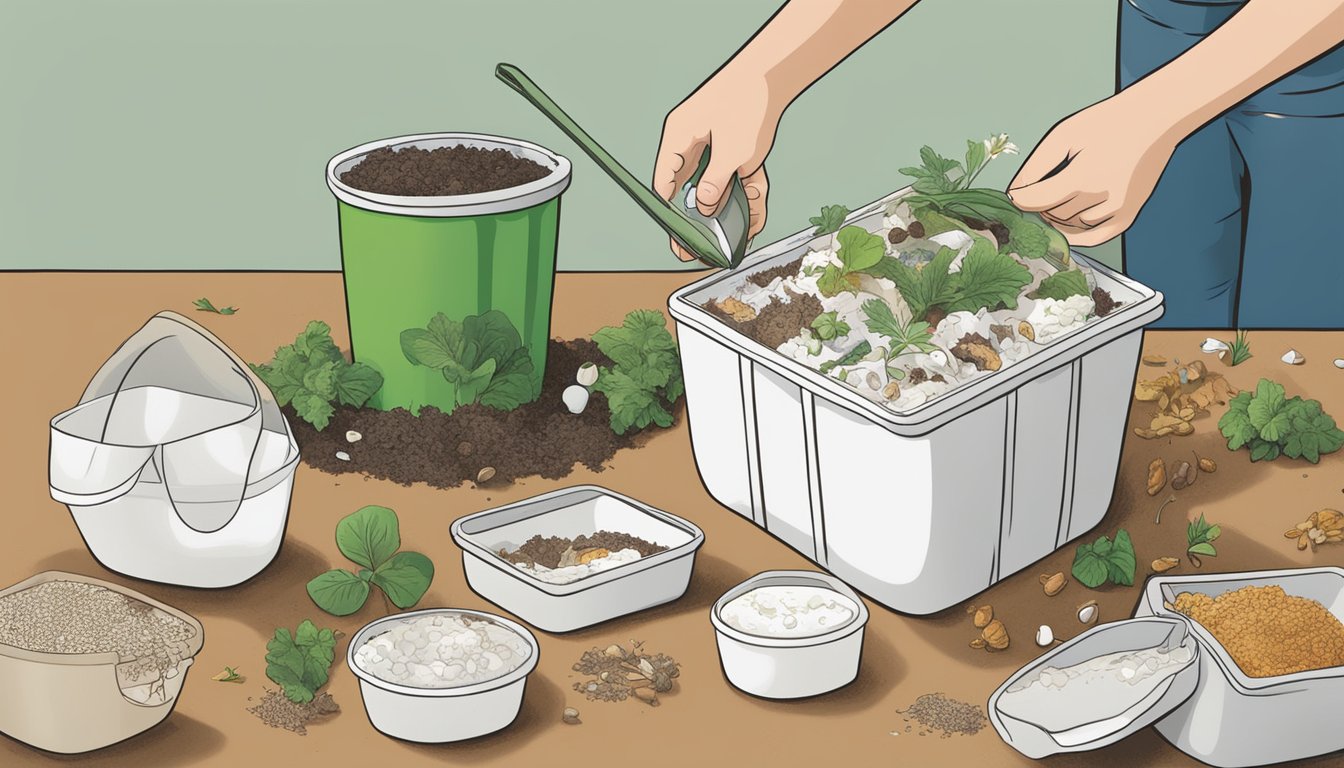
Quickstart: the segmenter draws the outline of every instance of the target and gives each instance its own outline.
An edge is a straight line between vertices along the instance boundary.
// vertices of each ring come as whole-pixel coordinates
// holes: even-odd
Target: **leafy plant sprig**
[[[280,686],[288,699],[297,703],[305,703],[313,700],[318,690],[328,682],[330,667],[334,660],[335,633],[330,629],[318,629],[311,620],[305,619],[292,634],[287,628],[277,628],[271,640],[267,643],[266,670],[267,677]]]
[[[924,318],[930,309],[938,308],[947,313],[959,311],[977,312],[981,309],[998,307],[1015,308],[1020,292],[1032,279],[1030,271],[1010,255],[997,251],[985,238],[976,236],[958,271],[950,272],[950,266],[959,254],[950,248],[942,247],[931,261],[917,271],[896,259],[886,259],[881,263],[882,276],[893,280],[915,318]]]
[[[364,405],[382,385],[383,377],[378,371],[363,363],[348,363],[331,338],[329,325],[320,321],[311,321],[293,344],[277,348],[271,362],[249,366],[272,392],[279,406],[292,405],[298,416],[320,431],[328,425],[334,412],[333,402],[358,407]]]
[[[932,333],[929,323],[917,320],[903,323],[896,318],[886,301],[879,299],[865,301],[861,308],[867,319],[866,323],[869,330],[886,338],[891,341],[891,346],[886,356],[888,362],[908,351],[932,352],[937,348],[931,343]]]
[[[817,338],[823,341],[828,341],[849,334],[852,329],[848,323],[839,319],[837,311],[822,312],[809,326]]]
[[[1321,456],[1340,450],[1344,445],[1344,432],[1338,428],[1334,419],[1323,411],[1318,400],[1305,400],[1299,396],[1287,399],[1282,385],[1262,377],[1253,393],[1243,390],[1230,400],[1227,411],[1218,422],[1219,429],[1228,442],[1229,450],[1249,449],[1252,461],[1271,461],[1283,455],[1293,458],[1303,458],[1314,464],[1319,462]]]
[[[862,227],[851,225],[841,228],[836,235],[838,246],[836,256],[840,264],[828,264],[817,281],[818,290],[825,296],[834,296],[844,291],[858,293],[859,275],[878,265],[885,257],[885,243],[882,236],[870,233]]]
[[[405,609],[414,606],[426,592],[434,576],[434,567],[429,558],[418,552],[400,551],[399,519],[393,509],[369,505],[339,520],[336,529],[336,543],[342,554],[362,568],[356,573],[343,569],[332,569],[312,579],[307,586],[307,592],[318,607],[332,615],[343,616],[356,612],[365,604],[372,586],[377,586],[397,608]]]
[[[217,308],[208,298],[203,297],[194,301],[193,304],[198,311],[203,311],[226,316],[236,314],[239,308],[230,306],[220,307]]]
[[[1212,542],[1216,540],[1221,534],[1221,526],[1207,523],[1202,512],[1198,519],[1189,523],[1187,527],[1187,552],[1191,557],[1193,564],[1199,565],[1198,557],[1202,556],[1217,557],[1217,551]]]
[[[400,343],[404,355],[411,364],[441,371],[445,380],[454,385],[455,403],[459,406],[478,402],[496,410],[509,411],[535,399],[540,391],[534,380],[534,365],[519,333],[508,316],[498,310],[489,310],[483,314],[467,316],[461,323],[452,320],[442,313],[437,313],[424,328],[407,329],[400,334]]]
[[[813,234],[818,236],[833,233],[839,230],[845,219],[850,214],[850,209],[845,206],[836,204],[822,207],[818,216],[810,217],[808,222],[815,226]]]
[[[1074,295],[1090,296],[1091,292],[1085,275],[1079,269],[1069,269],[1056,272],[1044,278],[1038,288],[1031,294],[1031,298],[1040,299],[1048,298],[1062,301]]]
[[[838,359],[821,363],[818,369],[822,374],[827,374],[836,368],[853,365],[861,361],[873,352],[871,345],[868,341],[863,341],[845,355]]]
[[[1122,528],[1117,531],[1114,541],[1104,535],[1091,544],[1081,544],[1077,547],[1071,573],[1080,583],[1090,588],[1096,588],[1108,582],[1125,586],[1133,585],[1137,564],[1135,552],[1128,532]]]
[[[622,326],[605,327],[593,334],[593,340],[604,354],[614,362],[612,367],[600,367],[594,390],[603,393],[607,400],[610,413],[610,426],[615,433],[624,434],[631,429],[641,430],[653,424],[666,428],[672,425],[674,418],[670,408],[685,391],[676,343],[667,329],[665,314],[656,310],[634,310],[625,317]]]
[[[1230,365],[1234,367],[1244,362],[1252,357],[1251,351],[1248,341],[1248,332],[1244,330],[1238,330],[1235,337],[1229,346],[1230,356]]]

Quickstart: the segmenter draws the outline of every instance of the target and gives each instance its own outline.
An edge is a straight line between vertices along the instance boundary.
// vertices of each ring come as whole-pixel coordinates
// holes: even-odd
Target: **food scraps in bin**
[[[237,669],[226,665],[221,672],[213,676],[211,679],[218,682],[238,683],[242,683],[246,681],[246,677],[238,673]]]
[[[1313,513],[1303,522],[1284,532],[1286,538],[1297,539],[1297,550],[1304,550],[1310,545],[1314,549],[1316,545],[1344,540],[1344,514],[1332,509],[1323,509]]]
[[[1199,623],[1218,641],[1247,676],[1259,678],[1344,666],[1344,626],[1335,615],[1318,601],[1288,594],[1278,585],[1255,586],[1251,585],[1215,596],[1186,592],[1177,594],[1169,609],[1183,614]]]
[[[720,616],[727,625],[739,631],[759,636],[796,638],[821,635],[845,626],[851,622],[858,613],[857,607],[846,597],[829,588],[803,585],[768,585],[754,588],[726,603],[720,611]]]
[[[1148,440],[1171,435],[1184,436],[1194,432],[1193,420],[1199,415],[1207,412],[1211,404],[1228,402],[1236,392],[1220,374],[1209,372],[1203,362],[1195,361],[1155,379],[1138,381],[1134,395],[1136,401],[1154,403],[1155,407],[1148,427],[1135,427],[1135,434]]]
[[[652,706],[660,705],[658,694],[671,692],[681,667],[674,659],[664,654],[650,654],[643,649],[643,642],[632,641],[630,649],[614,644],[604,649],[594,648],[585,652],[571,669],[592,679],[573,683],[574,689],[593,701],[622,701],[632,697]]]
[[[1052,597],[1060,593],[1067,584],[1067,580],[1062,571],[1051,574],[1042,574],[1039,579],[1045,594]]]
[[[1219,525],[1209,524],[1202,513],[1198,519],[1189,523],[1187,527],[1187,554],[1192,564],[1197,568],[1201,566],[1200,556],[1216,557],[1218,553],[1212,542],[1216,540],[1221,534],[1221,529]]]
[[[286,729],[299,735],[307,735],[306,726],[314,721],[339,712],[340,708],[329,693],[321,692],[308,702],[298,703],[291,700],[277,690],[268,689],[260,702],[246,710],[270,727]]]
[[[389,630],[366,641],[354,654],[355,664],[364,671],[386,682],[426,689],[441,689],[468,686],[503,677],[523,665],[531,655],[531,645],[513,629],[483,618],[459,614],[431,613],[404,620],[393,625]]]
[[[1135,553],[1130,536],[1126,530],[1122,528],[1117,531],[1113,541],[1104,535],[1091,544],[1079,544],[1076,550],[1072,571],[1074,578],[1088,588],[1096,588],[1108,582],[1125,586],[1132,586],[1137,565]]]
[[[124,660],[116,669],[123,684],[150,686],[147,704],[152,705],[165,701],[164,681],[177,676],[179,662],[190,655],[187,641],[195,636],[197,630],[179,618],[132,597],[99,585],[75,581],[55,580],[38,584],[0,598],[0,644],[37,653],[60,654],[116,653]]]
[[[664,551],[668,548],[623,532],[600,530],[590,535],[582,535],[572,538],[533,536],[513,551],[499,549],[498,556],[539,580],[553,584],[564,584],[579,580],[593,574]]]
[[[980,706],[950,698],[942,692],[920,695],[911,706],[904,710],[896,710],[906,724],[904,730],[908,733],[912,731],[912,723],[919,725],[918,735],[936,735],[946,738],[956,735],[975,735],[989,723]]]

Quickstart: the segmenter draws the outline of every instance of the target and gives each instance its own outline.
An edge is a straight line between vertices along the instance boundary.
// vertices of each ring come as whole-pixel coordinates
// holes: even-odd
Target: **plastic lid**
[[[1089,751],[1113,744],[1171,713],[1192,695],[1199,679],[1199,660],[1201,648],[1184,619],[1147,617],[1114,622],[1098,626],[1050,651],[1013,674],[991,696],[988,705],[989,720],[1004,741],[1023,754],[1034,759],[1065,752]],[[1085,689],[1077,677],[1062,678],[1063,670],[1112,654],[1160,650],[1172,650],[1170,661],[1161,663],[1151,675],[1134,674],[1133,683],[1120,680],[1121,669],[1083,671],[1097,676]]]

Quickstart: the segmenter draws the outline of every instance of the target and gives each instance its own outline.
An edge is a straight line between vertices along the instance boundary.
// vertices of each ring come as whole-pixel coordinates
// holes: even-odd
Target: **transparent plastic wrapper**
[[[299,452],[288,425],[269,390],[232,351],[206,329],[173,312],[158,313],[120,347],[98,371],[76,406],[52,418],[49,469],[51,497],[67,505],[90,551],[106,567],[129,576],[182,586],[227,587],[246,581],[270,563],[278,551],[284,530]]]

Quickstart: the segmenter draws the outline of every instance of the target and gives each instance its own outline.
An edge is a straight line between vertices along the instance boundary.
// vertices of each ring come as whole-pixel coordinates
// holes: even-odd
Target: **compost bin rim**
[[[388,692],[418,698],[454,698],[486,693],[511,685],[525,679],[537,667],[541,648],[536,636],[526,627],[520,623],[499,615],[483,611],[463,608],[437,607],[388,615],[371,621],[356,631],[347,647],[346,658],[348,667],[360,681]],[[382,625],[432,614],[453,614],[479,617],[502,626],[518,635],[527,643],[531,651],[528,657],[519,667],[499,677],[468,685],[445,688],[422,688],[386,681],[359,667],[355,660],[357,650],[370,640],[385,632],[376,632]]]
[[[389,137],[364,143],[338,153],[329,160],[326,167],[326,181],[329,188],[340,201],[364,210],[401,215],[440,218],[465,217],[505,213],[526,209],[553,200],[566,190],[572,179],[572,164],[566,157],[532,142],[498,135],[466,132],[434,132]],[[404,196],[375,193],[357,189],[340,181],[337,168],[376,149],[406,146],[440,141],[439,146],[482,146],[507,150],[547,167],[550,173],[540,179],[520,185],[482,193],[447,196]]]
[[[1070,254],[1102,277],[1138,294],[1141,298],[1060,339],[1014,364],[971,381],[911,409],[897,412],[870,400],[843,383],[785,356],[736,330],[691,299],[690,295],[738,276],[747,267],[762,266],[774,260],[785,261],[816,238],[811,229],[805,229],[755,250],[737,270],[719,270],[673,292],[667,302],[672,318],[704,334],[832,404],[879,423],[896,434],[908,437],[921,437],[1021,387],[1040,375],[1064,366],[1158,319],[1164,313],[1163,294],[1076,252]],[[907,186],[856,210],[846,218],[846,223],[872,216],[889,203],[912,192]]]
[[[57,570],[46,570],[33,575],[15,584],[0,590],[0,599],[42,584],[59,581],[66,581],[96,585],[146,604],[186,623],[194,630],[193,636],[185,641],[189,651],[182,660],[189,661],[199,654],[204,645],[204,628],[194,616],[150,597],[138,591],[116,583],[80,574]],[[70,666],[80,666],[117,665],[134,659],[123,660],[117,652],[79,653],[59,653],[35,651],[0,643],[0,655],[25,661]]]

